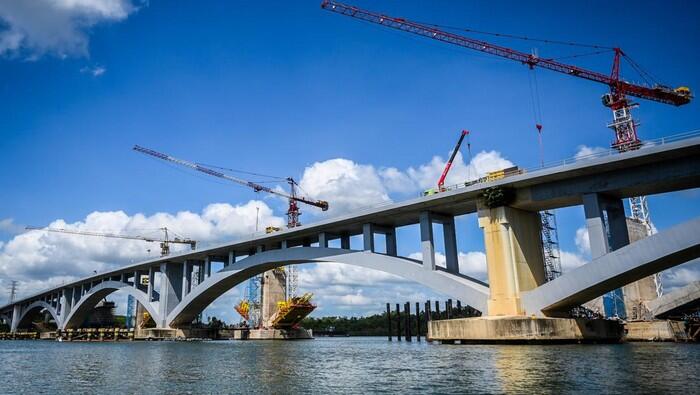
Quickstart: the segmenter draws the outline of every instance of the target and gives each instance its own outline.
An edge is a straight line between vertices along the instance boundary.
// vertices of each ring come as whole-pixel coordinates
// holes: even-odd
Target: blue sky
[[[70,277],[70,273],[22,271],[7,248],[24,224],[43,225],[61,218],[68,223],[85,222],[90,213],[123,210],[126,215],[189,212],[202,214],[211,203],[227,203],[234,207],[253,200],[270,207],[270,222],[284,215],[284,202],[260,196],[247,189],[179,171],[134,153],[130,148],[136,143],[199,162],[300,179],[315,166],[317,176],[361,175],[364,181],[351,187],[373,189],[368,200],[345,204],[345,210],[380,201],[405,199],[421,190],[416,175],[414,188],[389,188],[381,170],[393,167],[403,174],[429,164],[435,155],[446,157],[461,129],[471,129],[473,153],[495,150],[497,157],[528,168],[539,163],[528,70],[521,65],[398,32],[322,11],[318,1],[263,3],[214,2],[210,3],[114,0],[103,2],[84,0],[77,6],[28,7],[17,0],[0,5],[0,160],[0,225],[0,238],[6,263],[1,284],[16,276],[27,282],[27,289]],[[358,6],[420,21],[481,30],[620,47],[664,84],[700,87],[700,27],[695,23],[700,7],[696,2],[591,2],[585,6],[563,2],[374,2],[357,0]],[[572,157],[582,146],[607,147],[613,135],[605,126],[612,114],[599,103],[606,86],[541,70],[536,72],[544,128],[545,162]],[[643,140],[700,128],[697,101],[680,108],[641,100],[637,115]],[[654,223],[660,230],[700,214],[697,190],[649,198]],[[586,253],[576,245],[576,230],[582,226],[582,209],[559,210],[561,247],[585,259]],[[588,53],[591,49],[473,36],[528,52],[535,48],[543,58]],[[405,297],[417,289],[409,284],[390,285],[400,290],[390,294],[350,287],[338,293],[371,295],[379,310],[385,297]],[[480,240],[475,218],[460,220],[460,233],[478,235],[459,239],[461,252],[478,251]],[[577,65],[608,73],[612,54],[572,59]],[[78,271],[98,262],[105,267],[132,258],[107,254],[92,256]],[[373,304],[330,308],[330,300],[324,311],[355,314],[374,309]],[[211,236],[211,240],[231,238],[247,231],[240,227]],[[305,185],[333,202],[334,195],[309,179]],[[306,207],[303,221],[311,222],[320,218]],[[626,64],[623,73],[630,80],[641,80]],[[406,255],[418,249],[407,243],[401,247]],[[195,229],[177,229],[181,234],[197,236]],[[327,162],[339,158],[347,159],[352,165]]]

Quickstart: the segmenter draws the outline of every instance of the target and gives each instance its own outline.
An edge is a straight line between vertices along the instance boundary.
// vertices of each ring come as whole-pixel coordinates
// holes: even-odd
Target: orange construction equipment
[[[286,301],[278,302],[279,311],[273,315],[270,320],[272,327],[277,329],[292,328],[296,328],[302,320],[310,314],[316,307],[310,301],[313,295],[312,293],[306,293],[300,297],[293,297]]]

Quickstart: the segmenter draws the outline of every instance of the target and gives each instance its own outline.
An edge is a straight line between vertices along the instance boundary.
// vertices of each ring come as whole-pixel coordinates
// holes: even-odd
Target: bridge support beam
[[[161,322],[157,323],[158,327],[163,328],[167,327],[167,316],[178,304],[181,300],[182,290],[183,264],[174,262],[161,263],[160,270],[161,274],[160,289],[159,314]]]
[[[592,257],[594,259],[625,246],[629,244],[629,239],[623,203],[621,199],[613,198],[597,193],[593,193],[583,195],[584,210],[589,237]]]
[[[445,247],[446,265],[447,271],[451,273],[459,273],[458,253],[455,222],[453,216],[442,215],[429,212],[422,212],[419,217],[421,237],[421,243],[423,255],[423,263],[426,269],[435,270],[436,266],[433,227],[434,222],[442,225],[443,233],[443,239]],[[394,232],[392,239],[394,254],[396,253],[396,241]]]
[[[62,321],[69,315],[72,307],[72,295],[68,295],[73,291],[66,288],[61,290],[60,302],[59,305],[61,310],[58,310],[58,315]],[[58,324],[60,329],[60,323],[56,323]]]
[[[529,313],[524,310],[521,300],[521,292],[532,290],[545,282],[544,267],[540,234],[540,219],[538,213],[525,211],[506,206],[491,209],[480,207],[478,213],[479,217],[478,222],[484,233],[488,280],[490,293],[488,303],[488,314],[492,316],[497,315],[525,315]]]
[[[629,244],[629,237],[623,202],[621,199],[612,197],[597,193],[590,193],[582,196],[587,228],[588,232],[592,259],[598,258],[608,253],[621,248]],[[623,301],[622,289],[613,290],[613,298],[609,299],[608,308],[602,296],[587,303],[586,307],[609,316],[618,315],[622,318],[625,307]]]
[[[424,270],[436,270],[435,252],[432,222],[432,213],[425,211],[419,214],[419,218],[421,241],[422,260]]]

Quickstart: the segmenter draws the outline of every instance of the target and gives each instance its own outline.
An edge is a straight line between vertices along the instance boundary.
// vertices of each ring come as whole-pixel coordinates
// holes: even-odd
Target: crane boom
[[[134,150],[160,159],[181,165],[215,177],[220,178],[252,188],[256,193],[261,191],[287,198],[294,201],[298,201],[313,206],[321,208],[324,211],[328,210],[328,202],[321,200],[313,200],[300,196],[286,194],[277,190],[248,181],[232,176],[223,173],[191,162],[173,157],[150,149],[135,145],[133,148]]]
[[[165,232],[165,238],[161,239],[134,235],[126,235],[111,233],[105,233],[86,231],[81,231],[58,228],[38,227],[28,226],[24,229],[30,230],[45,231],[49,232],[69,234],[90,236],[125,239],[132,240],[139,240],[149,242],[157,242],[161,243],[162,255],[164,256],[169,254],[169,243],[188,244],[194,251],[197,242],[188,238],[181,239],[177,237],[173,239],[168,239],[168,228],[159,228]]]
[[[430,26],[400,18],[393,17],[376,13],[329,0],[324,0],[320,6],[326,10],[425,37],[520,62],[532,68],[539,67],[605,84],[618,93],[678,106],[689,103],[692,98],[689,90],[680,88],[675,90],[664,86],[647,87],[630,83],[619,79],[615,66],[612,74],[608,75],[552,60],[540,58],[532,54],[522,52],[505,47],[447,32]],[[615,48],[616,59],[619,63],[619,55],[623,54],[619,48]]]
[[[461,134],[455,147],[448,161],[438,182],[438,190],[443,192],[444,183],[447,175],[452,165],[454,159],[465,137],[469,132],[465,130],[462,130]]]

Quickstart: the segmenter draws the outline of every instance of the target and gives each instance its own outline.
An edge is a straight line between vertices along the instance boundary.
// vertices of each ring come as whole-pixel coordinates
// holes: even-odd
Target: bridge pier
[[[424,211],[419,214],[419,222],[421,238],[421,247],[423,258],[423,265],[426,270],[436,270],[436,266],[433,225],[434,223],[438,223],[442,225],[443,233],[443,239],[445,247],[446,265],[446,270],[451,273],[458,274],[459,270],[457,243],[455,224],[453,216],[442,215],[427,211]]]
[[[598,193],[591,193],[582,195],[583,204],[590,244],[591,258],[595,259],[630,244],[623,200]],[[619,315],[622,319],[626,315],[621,288],[613,291],[612,305],[606,308],[603,296],[597,297],[585,305],[592,310],[603,313],[607,316]]]
[[[376,252],[375,248],[374,235],[378,233],[385,235],[385,250],[387,255],[393,256],[397,256],[396,237],[395,228],[392,227],[380,226],[370,223],[363,224],[363,242],[364,250],[367,251]],[[319,244],[321,239],[319,234]]]
[[[516,315],[524,315],[535,312],[527,312],[521,304],[521,292],[532,290],[545,282],[544,265],[540,232],[540,219],[538,213],[521,210],[505,206],[495,208],[479,208],[479,226],[483,229],[487,264],[487,271],[489,286],[488,315],[493,316]]]
[[[159,306],[160,322],[157,324],[159,328],[168,328],[167,318],[168,314],[180,303],[182,292],[183,263],[171,262],[167,262],[160,265],[161,278],[160,285],[160,297]]]
[[[19,320],[21,319],[21,305],[17,304],[16,303],[13,307],[12,317],[11,322],[11,332],[16,332],[18,328],[19,324]]]

